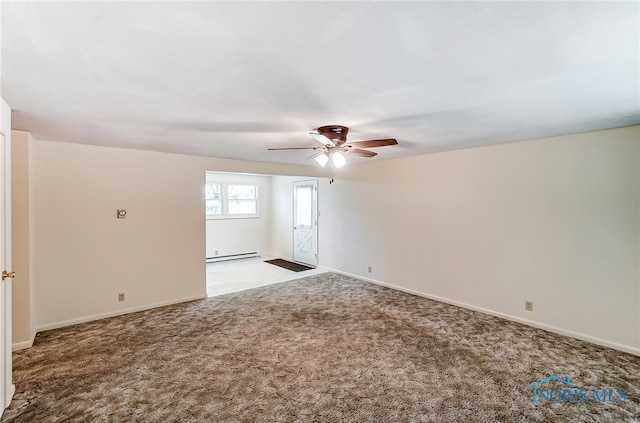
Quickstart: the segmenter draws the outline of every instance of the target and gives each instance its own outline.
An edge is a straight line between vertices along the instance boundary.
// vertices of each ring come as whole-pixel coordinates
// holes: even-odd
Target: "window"
[[[212,216],[221,215],[223,210],[222,205],[222,183],[207,183],[205,187],[205,198],[206,216]]]
[[[219,183],[207,183],[205,186],[205,198],[206,216],[212,218],[225,218],[254,217],[258,217],[258,186],[255,184]]]
[[[257,214],[257,185],[228,185],[228,214],[232,215],[236,215],[240,214],[245,215],[253,215]]]

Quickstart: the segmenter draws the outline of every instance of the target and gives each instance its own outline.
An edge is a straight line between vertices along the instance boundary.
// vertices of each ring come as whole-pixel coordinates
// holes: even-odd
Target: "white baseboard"
[[[36,332],[54,329],[68,326],[102,319],[151,309],[186,302],[203,299],[207,298],[206,294],[197,296],[176,300],[152,304],[120,310],[113,311],[99,314],[72,319],[64,321],[56,322],[43,325],[37,327]]]
[[[260,257],[259,252],[248,252],[246,253],[242,253],[229,255],[210,257],[206,257],[206,263],[212,263],[226,261],[250,258]]]
[[[636,348],[580,333],[549,325],[507,314],[464,303],[398,286],[373,279],[329,268],[325,268],[329,271],[362,280],[378,285],[426,298],[493,316],[516,322],[562,335],[621,351],[635,355],[640,357],[640,348]]]
[[[37,333],[37,329],[34,329],[29,339],[25,341],[14,343],[12,345],[12,351],[17,351],[30,348],[33,344]]]

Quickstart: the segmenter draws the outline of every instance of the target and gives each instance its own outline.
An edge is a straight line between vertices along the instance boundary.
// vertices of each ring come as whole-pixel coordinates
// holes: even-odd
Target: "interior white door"
[[[295,181],[293,185],[294,196],[294,220],[293,224],[294,240],[293,257],[294,261],[316,267],[317,263],[317,179],[313,180]]]
[[[13,276],[5,277],[4,272],[9,270],[11,266],[11,191],[10,183],[11,161],[10,145],[4,134],[0,133],[0,272],[4,273],[0,284],[0,406],[2,411],[9,405],[16,387],[12,384],[11,323],[11,285]]]

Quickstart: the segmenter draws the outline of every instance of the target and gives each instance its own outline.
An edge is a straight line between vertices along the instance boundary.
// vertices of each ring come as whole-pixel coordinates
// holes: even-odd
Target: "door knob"
[[[2,273],[2,280],[6,280],[4,279],[9,278],[13,279],[15,276],[15,272],[13,271],[7,272],[5,269]]]

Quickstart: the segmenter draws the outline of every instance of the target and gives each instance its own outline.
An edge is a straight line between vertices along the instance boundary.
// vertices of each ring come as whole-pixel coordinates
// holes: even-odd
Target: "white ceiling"
[[[268,147],[317,145],[307,133],[320,125],[337,124],[351,127],[349,140],[395,137],[400,145],[375,149],[381,159],[640,124],[640,2],[174,2],[2,2],[2,95],[13,109],[13,126],[42,139],[202,155],[314,165],[309,152],[266,152]],[[350,157],[354,161],[376,160]]]

